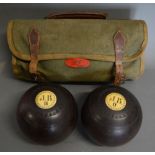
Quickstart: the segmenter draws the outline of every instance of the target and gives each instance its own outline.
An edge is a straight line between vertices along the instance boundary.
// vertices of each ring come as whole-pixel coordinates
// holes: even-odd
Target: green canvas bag
[[[142,75],[144,68],[143,54],[147,43],[147,28],[145,22],[141,20],[104,20],[104,15],[94,14],[88,14],[87,18],[80,14],[75,14],[71,17],[69,13],[67,16],[55,16],[51,19],[27,20],[12,20],[8,23],[7,34],[8,44],[12,54],[12,59],[13,73],[18,79],[27,80],[61,82],[106,82],[114,80],[114,84],[118,85],[125,80],[133,80],[138,78]]]

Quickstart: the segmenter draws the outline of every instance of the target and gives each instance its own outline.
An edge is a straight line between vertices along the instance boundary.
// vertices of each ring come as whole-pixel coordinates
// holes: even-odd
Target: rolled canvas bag
[[[11,20],[8,25],[7,32],[7,37],[9,46],[12,53],[12,60],[13,72],[16,77],[23,80],[47,81],[58,82],[106,82],[114,80],[114,84],[118,85],[125,80],[133,80],[139,78],[142,74],[144,70],[143,54],[147,43],[147,28],[145,22],[141,20],[107,20],[105,14],[101,13],[75,13],[71,14],[52,14],[45,19],[29,20]]]

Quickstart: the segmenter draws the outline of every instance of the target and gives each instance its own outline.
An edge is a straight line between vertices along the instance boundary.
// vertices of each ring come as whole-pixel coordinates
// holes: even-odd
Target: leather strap
[[[38,59],[38,55],[39,47],[40,39],[39,32],[36,30],[38,29],[32,28],[29,33],[28,36],[29,45],[30,49],[30,54],[31,60],[29,66],[29,72],[33,75],[35,75],[35,80],[38,80],[36,79],[37,77],[37,71]]]
[[[119,85],[124,82],[125,78],[125,75],[123,71],[123,65],[122,61],[123,57],[123,52],[125,44],[125,39],[124,34],[120,31],[119,31],[115,34],[114,38],[114,42],[115,54],[115,74],[114,85],[118,86]]]
[[[65,13],[50,13],[47,17],[46,15],[45,19],[106,19],[107,14],[104,12],[65,12],[67,13],[63,12]]]

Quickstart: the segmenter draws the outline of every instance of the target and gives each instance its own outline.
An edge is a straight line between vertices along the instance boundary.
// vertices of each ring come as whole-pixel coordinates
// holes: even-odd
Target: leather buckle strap
[[[34,28],[32,28],[29,33],[28,36],[29,45],[30,49],[30,54],[31,60],[29,66],[29,71],[32,75],[36,75],[37,78],[37,75],[37,71],[38,59],[38,55],[39,47],[40,39],[39,32]],[[36,78],[33,79],[37,80],[38,79]]]
[[[115,74],[114,85],[118,85],[117,86],[124,82],[125,78],[125,75],[123,71],[123,65],[122,61],[123,57],[123,52],[125,44],[125,39],[124,34],[120,31],[119,31],[115,34],[114,38],[114,42],[115,54]]]

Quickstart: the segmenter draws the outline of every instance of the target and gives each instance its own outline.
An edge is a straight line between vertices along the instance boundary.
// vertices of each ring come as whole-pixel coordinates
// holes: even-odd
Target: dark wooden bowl
[[[20,127],[26,135],[36,142],[43,144],[53,144],[63,140],[64,139],[72,132],[76,125],[77,119],[77,107],[74,99],[70,92],[68,91],[64,88],[58,85],[46,84],[42,84],[35,86],[28,90],[22,97],[18,106],[17,111],[17,119]]]
[[[104,86],[98,88],[91,93],[90,94],[87,99],[83,107],[82,112],[82,122],[85,129],[85,132],[87,136],[91,139],[98,145],[102,145],[115,146],[123,144],[127,142],[134,137],[137,133],[141,125],[142,119],[142,113],[141,108],[138,101],[130,92],[125,89],[120,87],[112,86],[104,87]]]

